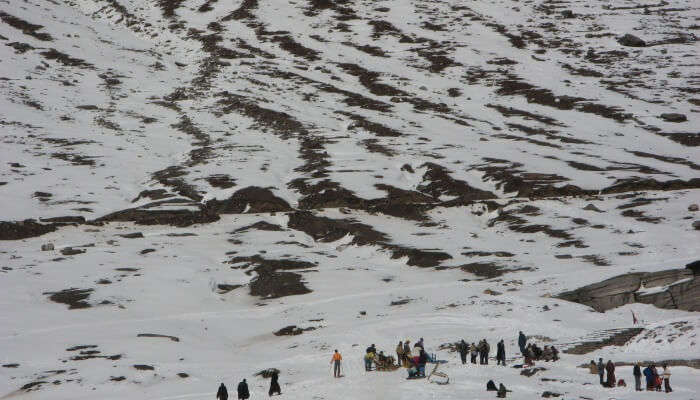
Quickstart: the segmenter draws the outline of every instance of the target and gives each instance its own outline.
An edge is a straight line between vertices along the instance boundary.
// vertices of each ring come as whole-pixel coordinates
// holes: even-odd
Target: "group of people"
[[[669,366],[664,363],[662,372],[660,375],[655,364],[649,364],[642,372],[641,363],[637,362],[633,368],[633,374],[635,381],[635,391],[642,391],[641,378],[643,374],[646,381],[646,391],[662,391],[662,383],[666,393],[673,392],[670,383],[670,378],[671,374]],[[597,364],[592,359],[589,365],[590,374],[597,374],[601,385],[606,387],[627,386],[623,379],[616,381],[615,372],[615,364],[610,360],[604,365],[603,360],[604,359],[600,358]]]
[[[544,348],[540,348],[536,343],[528,343],[527,338],[521,330],[519,333],[518,344],[524,359],[524,364],[527,365],[532,366],[536,360],[551,361],[553,362],[559,360],[559,352],[554,345],[545,345]]]
[[[472,364],[476,364],[477,356],[479,359],[479,364],[484,365],[488,364],[490,349],[490,344],[483,338],[477,345],[472,342],[470,346],[463,338],[457,345],[457,349],[459,353],[462,364],[467,364],[467,355],[470,355],[470,360]],[[505,366],[506,355],[505,354],[505,345],[502,339],[498,342],[496,355],[497,365],[501,365]]]
[[[375,344],[373,344],[367,348],[364,358],[365,368],[366,371],[372,371],[372,366],[373,362],[376,368],[377,369],[386,369],[389,367],[393,366],[395,361],[393,356],[389,356],[385,355],[383,351],[377,352]]]
[[[397,360],[398,366],[402,366],[408,369],[408,378],[412,378],[425,377],[425,366],[429,361],[433,361],[431,357],[424,351],[424,339],[421,337],[414,345],[412,350],[410,344],[410,340],[400,341],[396,348]]]
[[[672,392],[672,389],[670,385],[670,378],[671,374],[670,369],[667,364],[663,364],[661,373],[660,375],[655,364],[649,364],[642,372],[640,363],[637,363],[633,369],[633,374],[635,378],[636,388],[637,391],[641,391],[641,375],[644,375],[646,382],[646,391],[662,391],[662,382],[666,393]]]
[[[271,382],[270,387],[268,393],[270,397],[274,394],[281,395],[281,389],[278,381],[279,377],[278,372],[273,369],[270,373]],[[250,395],[249,390],[246,379],[244,379],[237,385],[237,390],[238,400],[244,400],[249,399]],[[228,400],[228,391],[224,383],[221,383],[218,389],[216,397],[219,400]]]

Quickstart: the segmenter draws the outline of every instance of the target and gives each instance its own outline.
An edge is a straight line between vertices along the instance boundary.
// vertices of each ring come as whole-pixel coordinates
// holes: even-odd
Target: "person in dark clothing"
[[[520,350],[521,354],[525,355],[525,350],[527,343],[527,339],[525,335],[524,335],[522,331],[520,331],[519,334],[518,343]]]
[[[503,383],[500,383],[499,386],[497,393],[497,398],[506,398],[507,390]]]
[[[541,360],[542,359],[543,351],[540,347],[535,344],[532,345],[532,350],[534,354],[534,358],[537,360]]]
[[[605,369],[607,373],[607,379],[606,386],[611,388],[615,387],[616,383],[615,374],[615,367],[611,360],[608,360]]]
[[[478,347],[473,343],[470,346],[471,358],[471,362],[472,364],[476,364],[476,360],[479,353]]]
[[[487,391],[497,391],[497,388],[493,380],[489,380],[487,383],[486,388]]]
[[[599,358],[598,364],[597,365],[600,384],[604,386],[604,377],[603,379],[605,372],[605,366],[602,358]]]
[[[458,350],[460,354],[461,361],[463,365],[466,364],[467,355],[469,351],[469,345],[462,339],[460,343],[458,345]]]
[[[245,378],[239,384],[237,388],[238,395],[238,399],[241,400],[245,400],[249,398],[250,396],[248,386]]]
[[[226,386],[222,382],[218,389],[216,397],[219,400],[228,400],[228,394]]]
[[[498,342],[497,347],[497,353],[496,357],[497,361],[497,365],[503,364],[501,365],[505,366],[505,358],[506,360],[505,352],[505,348],[504,341],[502,340]]]
[[[269,392],[268,391],[269,396],[271,396],[275,393],[279,395],[281,395],[281,390],[280,386],[278,382],[278,373],[277,371],[273,371],[271,377],[271,382]]]
[[[366,353],[371,353],[375,354],[377,353],[376,349],[375,344],[373,344],[366,349]]]
[[[425,368],[427,361],[427,354],[424,350],[420,350],[418,361],[418,368],[420,376],[425,376]]]
[[[553,356],[552,361],[556,361],[560,358],[558,356],[559,352],[553,344],[552,346],[550,346]]]
[[[653,390],[654,385],[653,382],[653,376],[652,365],[648,365],[643,371],[646,381],[646,390],[648,391]]]
[[[635,381],[635,390],[638,391],[642,391],[641,384],[641,371],[640,364],[641,363],[637,362],[634,367],[633,370],[633,374]]]
[[[489,364],[488,363],[488,359],[490,350],[490,346],[486,340],[487,339],[482,339],[482,344],[480,350],[480,364],[485,365]]]

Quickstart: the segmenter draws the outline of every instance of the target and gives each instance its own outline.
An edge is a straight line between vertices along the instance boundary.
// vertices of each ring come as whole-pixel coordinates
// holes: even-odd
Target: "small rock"
[[[695,212],[696,212],[700,209],[699,208],[698,204],[692,204],[688,207],[688,211]]]
[[[410,173],[415,173],[414,169],[408,164],[404,164],[401,168],[402,171],[406,171]]]
[[[87,252],[83,249],[74,249],[70,247],[68,247],[61,250],[61,254],[64,255],[68,256],[80,254]]]
[[[660,118],[668,122],[672,122],[677,123],[688,121],[686,115],[678,113],[665,113],[660,115]]]
[[[561,394],[548,391],[544,391],[542,395],[543,398],[560,397],[561,395]]]
[[[541,367],[534,367],[536,368],[531,368],[523,369],[519,374],[527,377],[530,377],[534,375],[538,372],[542,371],[546,371],[548,369]]]
[[[588,211],[603,212],[603,211],[599,209],[594,205],[591,203],[590,203],[585,207],[583,209]]]
[[[482,293],[495,296],[501,295],[503,293],[489,289],[487,289]]]
[[[696,220],[698,221],[694,221],[692,227],[696,230],[700,230],[700,220]]]
[[[644,47],[646,46],[646,42],[642,39],[634,35],[630,34],[625,34],[625,35],[618,39],[618,41],[621,45],[625,46],[634,47]]]
[[[41,245],[41,251],[52,251],[54,250],[54,246],[52,243],[49,243]]]
[[[561,13],[561,14],[564,18],[571,19],[569,18],[574,18],[574,14],[572,10],[563,10]]]

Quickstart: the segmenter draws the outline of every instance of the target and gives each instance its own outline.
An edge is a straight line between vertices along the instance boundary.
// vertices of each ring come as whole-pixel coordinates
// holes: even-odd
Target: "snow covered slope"
[[[697,206],[700,202],[698,48],[696,37],[700,8],[694,1],[424,1],[102,0],[28,1],[0,0],[0,291],[0,398],[37,399],[211,399],[222,380],[232,393],[238,380],[248,378],[254,399],[265,394],[268,381],[253,374],[267,368],[279,368],[283,396],[293,399],[492,398],[485,381],[504,382],[514,399],[534,399],[547,390],[569,398],[639,399],[632,388],[602,389],[581,365],[598,356],[620,362],[697,359],[698,313],[631,303],[599,314],[586,306],[557,299],[558,294],[624,274],[681,268],[700,258]],[[573,346],[631,326],[631,311],[641,318],[644,330],[622,346],[609,346],[584,355],[563,354],[563,360],[528,378],[515,368],[460,366],[457,355],[439,347],[460,340],[505,340],[510,364],[522,363],[516,341],[520,329],[540,343]],[[449,361],[438,369],[450,375],[450,386],[405,380],[405,371],[365,373],[360,358],[370,342],[391,354],[398,340],[425,338],[428,350]],[[698,369],[673,366],[673,398],[693,399],[700,390]],[[334,380],[327,364],[335,347],[345,356],[345,379]],[[645,40],[642,47],[629,47],[617,40],[628,33]],[[631,366],[619,366],[617,375],[631,382]],[[291,325],[299,335],[273,334]]]

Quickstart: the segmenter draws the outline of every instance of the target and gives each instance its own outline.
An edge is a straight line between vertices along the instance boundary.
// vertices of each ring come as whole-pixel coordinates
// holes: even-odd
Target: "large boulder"
[[[700,284],[694,269],[689,267],[685,269],[675,269],[649,273],[631,273],[615,277],[568,292],[561,293],[557,297],[566,300],[588,305],[597,311],[602,312],[627,304],[634,303],[651,304],[660,308],[693,311],[700,311]]]
[[[621,45],[631,47],[644,47],[646,46],[646,42],[642,39],[634,35],[630,34],[625,34],[625,35],[619,38],[618,41]]]
[[[679,123],[687,121],[687,116],[683,114],[679,113],[664,113],[660,115],[660,118],[668,122]]]

